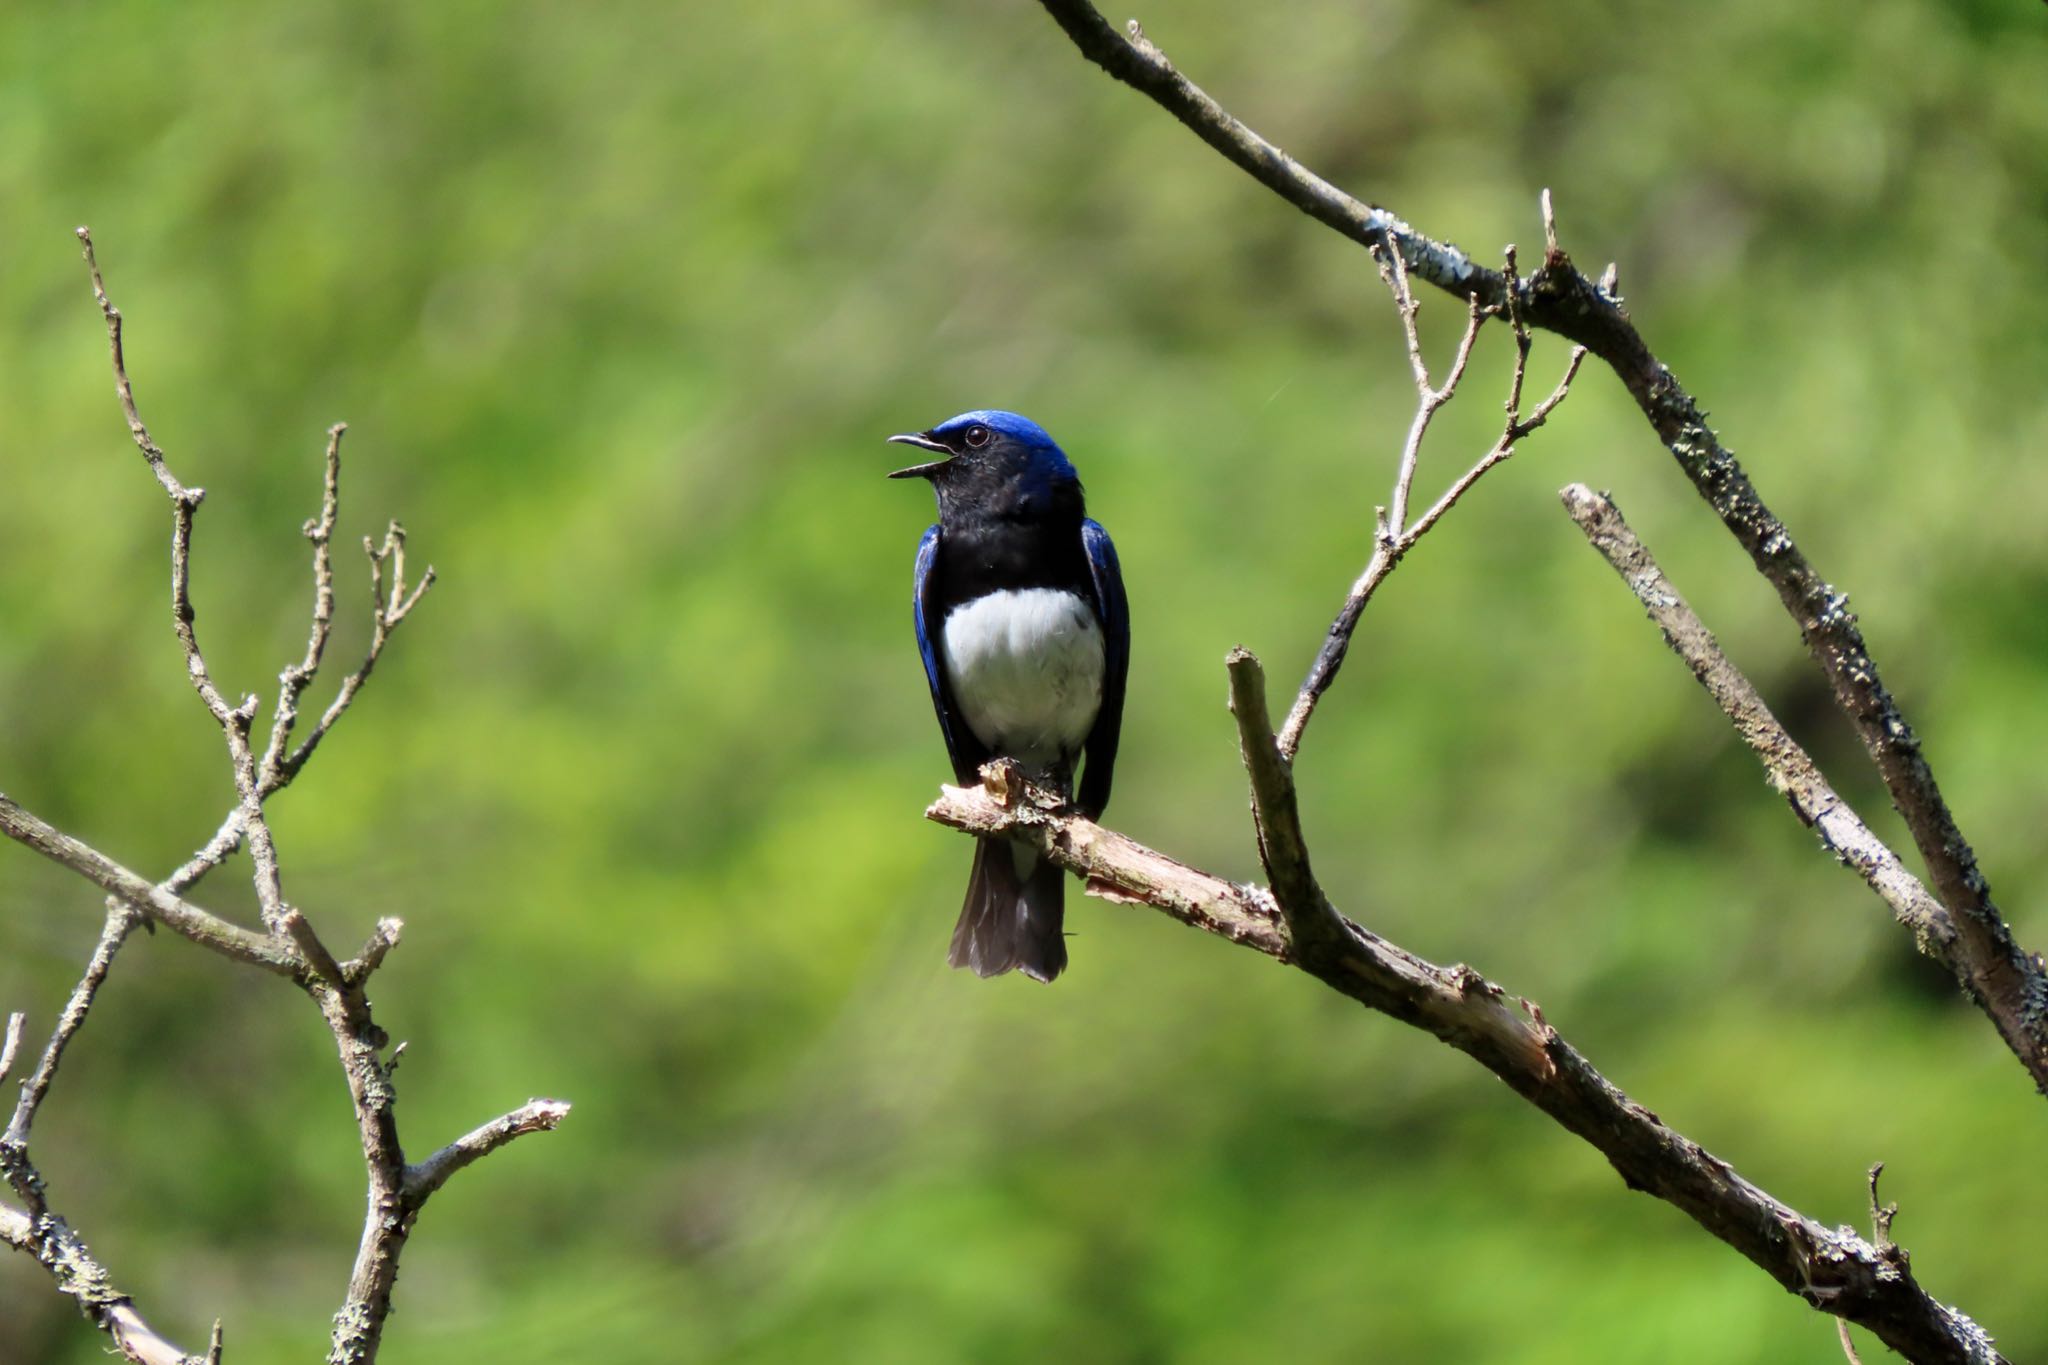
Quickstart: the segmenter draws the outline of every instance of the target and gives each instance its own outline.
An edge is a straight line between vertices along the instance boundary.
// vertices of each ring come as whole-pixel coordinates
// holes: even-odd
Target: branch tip
[[[0,1083],[4,1083],[16,1059],[22,1039],[26,1015],[18,1011],[9,1015],[4,1037],[0,1042]]]
[[[279,921],[280,927],[296,945],[301,956],[311,970],[320,980],[337,989],[346,989],[349,983],[345,974],[303,913],[296,906],[284,905]]]
[[[390,951],[400,943],[405,921],[397,917],[385,917],[380,919],[355,958],[343,965],[342,973],[349,986],[358,986],[380,967]]]
[[[471,1131],[417,1164],[405,1168],[401,1194],[409,1207],[416,1210],[453,1175],[523,1135],[556,1129],[571,1111],[571,1103],[562,1100],[538,1098]]]
[[[1870,1209],[1874,1239],[1881,1253],[1897,1248],[1891,1237],[1892,1224],[1899,1211],[1898,1203],[1880,1204],[1878,1189],[1879,1178],[1884,1168],[1884,1163],[1878,1160],[1868,1170],[1868,1186]]]

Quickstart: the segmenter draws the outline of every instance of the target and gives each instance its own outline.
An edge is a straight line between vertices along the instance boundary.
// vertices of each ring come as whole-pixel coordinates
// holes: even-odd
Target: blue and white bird
[[[1099,817],[1109,800],[1128,672],[1129,622],[1119,564],[1108,533],[1085,514],[1082,484],[1065,454],[1038,424],[1012,412],[976,409],[924,431],[888,437],[942,457],[889,475],[928,479],[935,490],[940,521],[925,532],[915,557],[915,630],[940,727],[959,783],[974,784],[981,764],[1003,756],[1064,793],[1091,819]],[[1065,966],[1062,870],[1023,844],[1001,839],[978,840],[968,888],[948,960],[987,978],[1018,969],[1040,982],[1051,982]],[[1072,785],[1076,760],[1083,760],[1078,788]]]

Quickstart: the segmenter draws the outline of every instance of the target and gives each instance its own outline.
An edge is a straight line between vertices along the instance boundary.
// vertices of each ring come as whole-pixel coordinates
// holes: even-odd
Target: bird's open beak
[[[929,478],[945,467],[951,456],[950,450],[940,442],[923,433],[903,433],[889,436],[888,442],[909,445],[948,457],[932,462],[911,466],[891,472],[888,478],[924,477]]]

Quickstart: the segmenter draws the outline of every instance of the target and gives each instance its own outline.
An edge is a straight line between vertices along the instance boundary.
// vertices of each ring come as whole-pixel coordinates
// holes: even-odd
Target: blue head
[[[1017,515],[1035,516],[1069,504],[1079,507],[1081,490],[1078,475],[1062,450],[1042,427],[1017,413],[982,408],[963,413],[922,432],[894,435],[887,439],[932,452],[942,458],[893,472],[891,478],[918,477],[929,479],[937,493],[942,519],[956,506],[969,506]]]

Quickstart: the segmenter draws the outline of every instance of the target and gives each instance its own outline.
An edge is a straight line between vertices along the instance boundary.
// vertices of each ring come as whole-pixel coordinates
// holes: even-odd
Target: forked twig
[[[1307,723],[1341,667],[1362,614],[1378,587],[1414,546],[1488,472],[1514,455],[1520,441],[1544,425],[1569,393],[1587,351],[1574,346],[1557,387],[1525,418],[1520,410],[1531,341],[1513,290],[1507,312],[1516,347],[1501,433],[1492,446],[1411,523],[1407,515],[1424,439],[1435,414],[1452,399],[1465,376],[1476,337],[1487,316],[1476,297],[1468,301],[1466,325],[1443,383],[1433,383],[1423,354],[1417,321],[1418,308],[1401,253],[1388,243],[1373,252],[1403,325],[1408,357],[1418,395],[1416,409],[1400,454],[1389,502],[1376,518],[1373,554],[1349,592],[1302,684],[1278,737],[1278,753],[1289,764],[1296,758]],[[1507,277],[1515,280],[1515,248],[1506,249]]]

